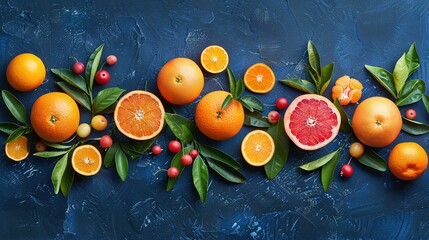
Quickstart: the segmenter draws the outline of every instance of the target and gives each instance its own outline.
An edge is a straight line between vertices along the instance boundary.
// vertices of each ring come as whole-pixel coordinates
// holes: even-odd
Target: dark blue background
[[[126,182],[121,182],[114,169],[102,169],[98,175],[88,178],[77,176],[68,198],[54,194],[50,176],[55,160],[32,157],[19,163],[8,160],[1,147],[0,176],[0,239],[7,239],[226,239],[281,239],[285,238],[334,239],[354,238],[375,239],[427,239],[429,235],[429,195],[428,172],[414,182],[405,182],[395,179],[390,172],[380,173],[367,168],[354,161],[355,172],[352,178],[345,180],[335,174],[330,190],[325,194],[321,185],[319,172],[303,173],[296,169],[299,165],[326,154],[341,145],[346,136],[342,132],[328,147],[312,152],[302,151],[293,146],[287,164],[278,177],[271,181],[266,179],[263,169],[251,167],[242,160],[239,149],[241,138],[251,129],[245,126],[237,137],[221,142],[208,141],[213,145],[226,151],[240,162],[248,181],[239,185],[229,184],[211,171],[207,201],[203,206],[193,186],[190,171],[185,172],[172,192],[165,192],[166,174],[158,169],[167,169],[172,155],[166,151],[159,157],[147,155],[129,163],[129,174]],[[347,73],[364,83],[363,99],[375,95],[389,96],[364,69],[364,63],[392,70],[397,59],[416,41],[422,67],[411,77],[426,80],[428,73],[428,24],[429,2],[417,0],[389,1],[358,0],[354,1],[315,0],[219,1],[37,1],[2,0],[0,4],[0,69],[3,75],[0,87],[13,92],[25,104],[28,114],[34,100],[43,93],[60,90],[54,85],[58,79],[49,72],[43,85],[34,91],[27,93],[16,92],[6,83],[5,72],[8,62],[16,55],[23,52],[31,52],[41,57],[47,68],[68,67],[74,62],[68,57],[73,56],[85,62],[90,53],[101,43],[105,43],[103,57],[113,53],[120,59],[117,65],[107,68],[113,76],[108,87],[117,86],[128,90],[143,89],[147,81],[149,90],[159,95],[156,85],[157,74],[164,63],[175,57],[184,56],[199,62],[199,55],[206,46],[216,44],[223,46],[230,55],[230,68],[241,77],[247,68],[257,62],[264,62],[272,67],[278,79],[293,77],[305,78],[306,44],[310,38],[318,48],[323,65],[335,62],[334,80]],[[277,82],[273,92],[258,97],[266,104],[271,104],[280,96],[287,97],[290,101],[301,93]],[[213,75],[205,73],[205,86],[202,95],[217,89],[228,89],[226,73]],[[428,135],[416,137],[402,132],[396,142],[415,141],[427,149]],[[188,106],[173,108],[179,113],[191,119],[198,99]],[[428,115],[420,102],[411,106],[417,109],[417,120],[428,123]],[[174,137],[166,129],[156,143],[164,146]],[[0,122],[14,120],[2,102]],[[394,144],[378,151],[385,159]],[[348,152],[342,151],[340,165],[348,161]],[[351,117],[355,105],[345,108]],[[81,122],[89,122],[89,116],[84,115]],[[172,107],[166,103],[166,108],[172,112]],[[7,138],[1,134],[0,142]]]

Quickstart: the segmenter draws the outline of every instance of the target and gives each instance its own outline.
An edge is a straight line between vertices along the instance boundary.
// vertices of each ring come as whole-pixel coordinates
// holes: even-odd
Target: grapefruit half
[[[285,113],[284,120],[284,124],[285,130],[289,138],[300,148],[304,150],[317,150],[329,144],[337,135],[340,127],[341,121],[340,113],[332,102],[328,99],[320,95],[314,94],[305,94],[293,99]]]

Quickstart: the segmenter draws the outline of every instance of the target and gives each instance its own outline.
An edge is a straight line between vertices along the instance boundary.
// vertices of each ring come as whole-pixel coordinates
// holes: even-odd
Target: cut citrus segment
[[[257,93],[266,93],[273,89],[276,80],[275,77],[274,73],[271,68],[267,65],[263,63],[256,63],[247,69],[244,76],[244,83],[247,88],[251,91]]]
[[[200,59],[202,65],[204,69],[211,73],[219,73],[223,71],[227,68],[229,61],[229,57],[225,49],[220,46],[216,45],[211,45],[206,48],[202,51]]]
[[[86,144],[87,145],[82,145],[76,148],[73,152],[71,160],[72,166],[75,171],[80,174],[86,176],[90,176],[94,175],[98,173],[101,167],[102,163],[102,158],[99,150],[92,145]]]
[[[333,100],[338,99],[340,103],[340,104],[344,106],[349,104],[350,103],[355,103],[359,101],[362,95],[362,91],[363,87],[361,83],[357,80],[346,75],[342,77],[341,77],[337,80],[336,80],[335,84],[332,89],[332,98]]]
[[[162,129],[164,125],[165,110],[159,98],[153,94],[149,92],[141,90],[134,90],[123,96],[118,102],[114,111],[114,121],[119,131],[128,137],[137,140],[146,140],[155,137]]]
[[[275,144],[273,139],[267,132],[260,130],[253,130],[246,135],[243,140],[241,146],[241,150],[243,157],[250,165],[255,166],[262,166],[269,162],[272,158],[274,154],[275,148]]]
[[[284,124],[286,132],[290,139],[300,148],[306,150],[314,150],[319,149],[332,141],[337,135],[340,127],[341,121],[340,113],[332,102],[328,99],[320,95],[314,94],[304,94],[294,99],[289,106],[285,113]]]
[[[25,136],[21,136],[16,139],[12,141],[5,144],[5,152],[8,158],[15,161],[21,161],[25,159],[29,154],[27,143],[28,143],[27,139]]]

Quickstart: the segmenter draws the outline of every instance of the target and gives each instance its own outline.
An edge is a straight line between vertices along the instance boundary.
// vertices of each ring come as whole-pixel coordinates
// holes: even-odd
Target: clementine
[[[417,178],[423,174],[427,167],[428,163],[428,157],[426,152],[420,144],[413,142],[403,142],[394,146],[392,150],[389,155],[388,162],[389,168],[393,175],[402,180],[413,180]]]
[[[230,93],[225,91],[213,91],[204,96],[197,105],[195,112],[195,118],[196,124],[199,130],[208,137],[215,140],[223,140],[228,139],[236,135],[242,128],[244,121],[244,111],[241,103],[234,99],[230,103],[226,108],[222,109],[222,104],[225,99]]]
[[[49,142],[61,142],[66,140],[72,136],[76,131],[79,125],[80,117],[79,109],[75,101],[67,94],[60,92],[52,92],[40,96],[33,104],[31,112],[31,124],[35,132],[43,139]]]
[[[356,109],[352,118],[352,126],[355,136],[365,145],[379,148],[384,147],[392,143],[396,139],[400,132],[402,127],[402,121],[401,114],[397,106],[390,100],[384,97],[375,96],[377,97],[371,97],[361,102]]]
[[[13,88],[19,91],[29,91],[33,90],[41,85],[45,78],[46,74],[46,69],[41,59],[35,55],[30,53],[23,53],[16,56],[12,59],[8,65],[6,72],[6,76],[9,83]]]
[[[355,103],[359,101],[362,95],[362,91],[363,87],[361,83],[357,80],[346,75],[345,75],[336,80],[335,84],[332,89],[332,98],[333,100],[338,99],[339,103],[344,106],[349,104],[350,103]]]
[[[161,69],[158,75],[157,82],[158,89],[163,97],[169,102],[173,104],[180,105],[188,104],[195,100],[200,94],[204,86],[204,77],[202,72],[198,65],[193,60],[186,58],[174,58],[165,64]]]

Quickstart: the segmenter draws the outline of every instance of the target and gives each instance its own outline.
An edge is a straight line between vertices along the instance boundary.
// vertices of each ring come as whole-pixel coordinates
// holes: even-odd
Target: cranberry
[[[110,80],[110,75],[108,71],[104,70],[100,70],[96,73],[95,77],[95,81],[99,84],[102,85],[107,84]]]
[[[114,55],[109,55],[108,57],[107,55],[106,62],[108,65],[112,65],[116,64],[118,60],[116,56]]]
[[[288,105],[288,100],[286,98],[280,97],[282,98],[278,98],[276,101],[276,107],[281,110],[286,109]]]
[[[180,151],[181,150],[181,146],[180,142],[176,140],[173,140],[169,142],[168,147],[169,151],[174,152],[172,153],[176,153]]]
[[[408,109],[405,114],[406,118],[410,119],[411,120],[415,119],[416,117],[416,111],[413,109]]]
[[[80,74],[84,73],[85,69],[85,65],[81,62],[75,62],[73,65],[72,69],[75,73],[80,75]]]
[[[350,164],[346,164],[342,166],[340,174],[343,177],[351,177],[353,174],[353,168]]]
[[[110,148],[112,145],[112,139],[109,135],[105,135],[101,137],[100,140],[100,146],[103,148]]]
[[[179,172],[178,168],[174,167],[170,167],[167,171],[167,173],[168,177],[173,178],[174,178],[178,177],[179,173]]]
[[[199,152],[195,149],[194,149],[190,151],[189,155],[194,159],[199,155]]]
[[[181,157],[181,162],[183,166],[188,166],[192,164],[193,160],[193,159],[190,154],[186,154]]]
[[[162,151],[163,149],[158,145],[154,145],[152,148],[152,153],[155,155],[159,155]]]
[[[280,116],[279,112],[275,111],[270,111],[268,114],[268,122],[273,124],[278,122],[280,118]]]

